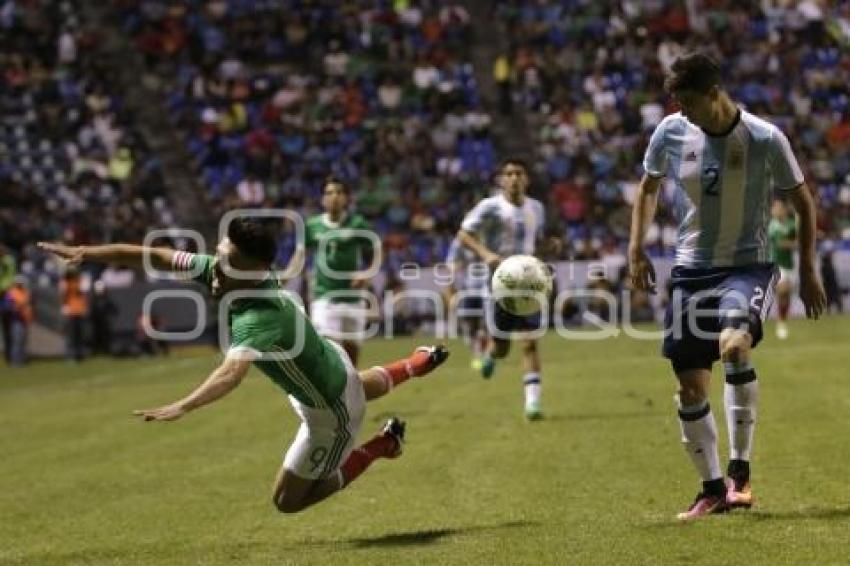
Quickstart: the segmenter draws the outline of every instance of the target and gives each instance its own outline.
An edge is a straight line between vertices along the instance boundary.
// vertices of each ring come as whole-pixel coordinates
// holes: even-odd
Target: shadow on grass
[[[823,520],[827,521],[834,520],[850,519],[850,506],[843,507],[809,507],[783,511],[735,510],[727,514],[716,515],[708,518],[709,521],[725,521],[727,517],[731,520],[740,520],[752,522],[770,522],[812,520]],[[642,525],[642,528],[651,529],[660,529],[681,528],[685,525],[694,525],[700,521],[689,521],[685,522],[676,520],[671,515],[671,519],[662,519]]]
[[[785,511],[753,511],[749,514],[752,520],[757,521],[775,521],[811,519],[820,520],[850,519],[850,506],[843,507],[832,507],[828,508],[820,507],[808,507]]]
[[[493,525],[484,525],[452,528],[432,529],[386,534],[374,537],[361,537],[336,541],[316,541],[311,544],[320,546],[344,544],[354,548],[373,548],[403,546],[415,546],[432,544],[448,536],[461,536],[481,532],[494,532],[507,529],[522,528],[528,528],[541,524],[536,521],[514,521]]]

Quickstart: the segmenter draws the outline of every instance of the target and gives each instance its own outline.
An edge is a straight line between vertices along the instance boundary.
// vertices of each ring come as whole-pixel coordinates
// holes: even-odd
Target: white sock
[[[717,447],[717,432],[715,420],[708,401],[692,406],[683,406],[677,394],[675,398],[677,403],[682,435],[682,442],[686,450],[703,481],[715,480],[723,477]]]
[[[759,388],[754,370],[748,366],[742,371],[740,367],[734,368],[727,364],[726,371],[726,383],[724,387],[724,399],[729,436],[730,448],[730,459],[750,461],[751,457],[757,413],[758,392]]]
[[[486,349],[487,344],[486,339],[486,334],[484,334],[484,331],[479,329],[475,334],[472,339],[471,345],[473,354],[473,356],[477,358],[481,357],[484,353]]]
[[[530,372],[525,374],[523,378],[525,394],[525,403],[527,407],[534,404],[539,404],[542,390],[542,382],[540,374],[536,372]]]

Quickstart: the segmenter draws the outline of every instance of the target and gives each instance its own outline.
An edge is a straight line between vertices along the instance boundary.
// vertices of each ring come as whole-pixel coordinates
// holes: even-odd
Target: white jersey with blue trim
[[[454,287],[459,290],[485,291],[489,284],[489,270],[471,249],[466,248],[456,236],[449,246],[445,262],[453,267]]]
[[[482,200],[466,215],[461,225],[461,229],[477,236],[487,248],[503,257],[519,254],[534,255],[536,241],[542,237],[545,217],[544,208],[541,202],[524,195],[522,204],[514,205],[505,198],[502,193]]]
[[[678,113],[667,116],[655,129],[646,152],[643,165],[648,175],[655,177],[667,176],[674,182],[673,211],[679,225],[675,263],[682,266],[706,268],[750,265],[769,262],[767,230],[770,219],[772,190],[784,191],[796,188],[804,179],[786,136],[774,125],[740,109],[735,121],[725,135],[710,135]]]

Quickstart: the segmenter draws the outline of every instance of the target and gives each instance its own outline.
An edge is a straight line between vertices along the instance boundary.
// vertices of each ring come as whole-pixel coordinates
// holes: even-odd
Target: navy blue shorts
[[[539,312],[531,315],[521,316],[512,314],[505,310],[493,299],[488,299],[487,304],[488,308],[491,309],[492,315],[488,315],[488,325],[490,320],[492,320],[496,329],[503,333],[516,332],[532,332],[540,330],[542,321],[542,314]],[[498,336],[497,339],[505,339]],[[491,330],[490,334],[495,334]]]
[[[458,318],[467,319],[483,318],[486,312],[487,300],[483,295],[476,294],[474,295],[466,295],[461,298],[457,305],[458,313]]]
[[[774,264],[757,264],[752,266],[717,268],[692,268],[677,266],[671,272],[671,296],[665,315],[665,334],[662,350],[664,356],[670,359],[676,372],[691,369],[708,369],[720,358],[719,347],[719,333],[726,328],[738,328],[747,330],[752,335],[752,347],[756,346],[762,338],[762,322],[771,307],[773,291],[779,273]]]

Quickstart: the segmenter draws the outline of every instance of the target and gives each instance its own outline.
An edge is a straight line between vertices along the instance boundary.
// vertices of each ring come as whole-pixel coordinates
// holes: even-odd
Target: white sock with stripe
[[[725,363],[726,383],[724,387],[724,399],[730,444],[730,459],[749,461],[751,457],[757,413],[757,407],[759,387],[754,369],[747,363]]]
[[[700,404],[688,406],[682,405],[680,398],[677,394],[675,398],[678,409],[683,445],[703,481],[706,482],[724,477],[721,470],[717,446],[717,432],[715,420],[707,399]]]
[[[528,372],[523,377],[525,397],[525,407],[539,406],[542,392],[542,380],[539,372]]]

